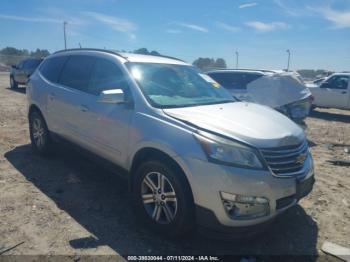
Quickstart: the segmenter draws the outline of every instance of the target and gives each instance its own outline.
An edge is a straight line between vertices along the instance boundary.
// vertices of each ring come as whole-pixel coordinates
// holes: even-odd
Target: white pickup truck
[[[350,109],[350,73],[335,73],[325,79],[322,83],[318,85],[314,84],[307,84],[314,98],[313,105],[316,107],[327,107],[343,109]]]

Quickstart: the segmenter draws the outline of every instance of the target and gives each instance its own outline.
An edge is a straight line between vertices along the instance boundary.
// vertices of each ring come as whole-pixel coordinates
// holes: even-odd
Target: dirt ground
[[[197,234],[182,240],[169,240],[151,232],[137,223],[132,209],[126,183],[115,175],[104,169],[88,159],[68,150],[63,149],[54,157],[45,159],[33,154],[29,142],[26,113],[26,103],[25,88],[20,88],[17,92],[9,89],[8,74],[0,74],[0,251],[20,243],[23,243],[5,254],[58,255],[80,256],[90,254],[121,255],[188,254],[262,254],[271,255],[275,254],[322,255],[321,247],[325,240],[350,248],[350,167],[334,166],[326,161],[335,158],[350,160],[350,153],[345,153],[347,147],[350,151],[350,111],[330,109],[317,109],[307,120],[308,128],[307,132],[315,162],[316,182],[313,192],[298,205],[290,209],[286,213],[279,217],[268,232],[257,238],[248,242],[225,242],[211,240]]]

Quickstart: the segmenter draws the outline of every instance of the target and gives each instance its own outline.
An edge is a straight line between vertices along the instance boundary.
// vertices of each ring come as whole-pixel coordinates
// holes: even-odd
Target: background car
[[[326,79],[318,86],[310,86],[310,90],[314,98],[313,105],[315,107],[329,107],[343,109],[350,109],[350,85],[349,83],[350,73],[335,73]]]
[[[217,70],[213,71],[207,72],[208,75],[231,92],[231,94],[240,100],[245,101],[253,102],[269,106],[279,111],[298,123],[302,123],[309,113],[313,99],[310,91],[303,83],[298,76],[291,72],[262,70]]]
[[[13,65],[11,69],[10,76],[10,85],[13,89],[18,87],[18,85],[25,85],[27,82],[29,77],[41,63],[43,59],[29,58],[31,59],[26,59],[21,61],[18,65]]]

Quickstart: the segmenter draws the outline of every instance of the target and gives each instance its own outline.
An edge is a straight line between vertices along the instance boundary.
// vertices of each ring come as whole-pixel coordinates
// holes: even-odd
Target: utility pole
[[[64,38],[64,43],[65,49],[67,49],[67,45],[66,34],[66,27],[67,23],[65,20],[63,23]]]
[[[236,56],[236,69],[238,69],[239,61],[239,52],[237,51],[235,52]]]
[[[288,54],[287,68],[287,72],[289,72],[290,64],[290,59],[291,53],[289,49],[286,50],[286,51]]]

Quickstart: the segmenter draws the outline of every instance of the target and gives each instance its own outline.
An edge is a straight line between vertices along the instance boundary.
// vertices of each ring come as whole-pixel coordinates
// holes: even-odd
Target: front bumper
[[[268,224],[274,217],[297,203],[299,199],[307,195],[312,189],[314,178],[314,174],[312,161],[305,163],[305,175],[300,179],[293,177],[279,178],[274,176],[267,170],[252,170],[226,166],[219,165],[198,159],[192,158],[179,158],[175,159],[181,164],[189,180],[192,190],[196,207],[197,219],[198,225],[205,228],[210,228],[216,231],[221,227],[226,233],[228,228],[241,228],[244,232],[250,228],[257,232],[256,226]],[[245,196],[263,197],[269,200],[269,211],[267,215],[261,217],[248,219],[233,219],[227,214],[219,192],[223,192]]]

